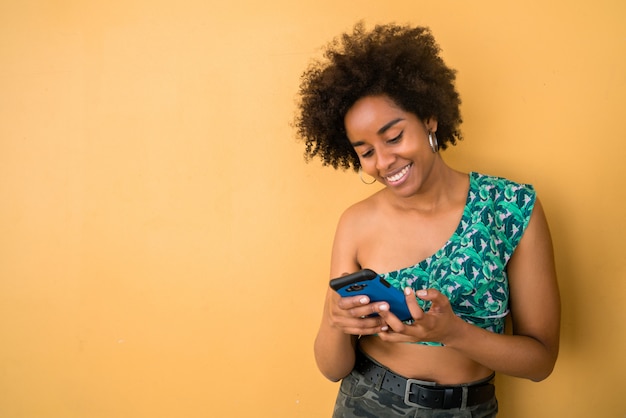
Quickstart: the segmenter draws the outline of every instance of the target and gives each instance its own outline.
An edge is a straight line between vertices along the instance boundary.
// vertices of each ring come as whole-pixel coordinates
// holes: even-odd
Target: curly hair
[[[358,157],[347,137],[344,124],[345,115],[358,99],[367,96],[387,96],[403,110],[415,114],[421,121],[434,116],[438,123],[437,134],[440,149],[444,149],[462,139],[459,127],[462,121],[459,108],[461,101],[455,87],[456,71],[447,67],[439,55],[440,49],[428,28],[405,26],[393,24],[377,25],[370,32],[365,29],[362,21],[354,26],[352,33],[345,33],[328,44],[324,54],[325,59],[314,61],[302,75],[299,93],[298,113],[294,123],[299,139],[303,139],[306,146],[305,157],[308,162],[316,156],[321,158],[323,165],[337,168],[358,170],[360,166]]]

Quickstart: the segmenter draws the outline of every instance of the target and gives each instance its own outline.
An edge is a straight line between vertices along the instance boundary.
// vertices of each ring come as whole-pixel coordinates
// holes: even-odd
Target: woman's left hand
[[[413,324],[407,324],[401,321],[389,311],[389,305],[381,304],[379,314],[389,327],[388,332],[382,332],[377,335],[383,340],[391,342],[440,342],[445,344],[446,340],[455,334],[464,321],[454,314],[448,298],[440,292],[434,289],[419,290],[416,294],[411,288],[406,288],[405,292],[407,304],[413,319]],[[416,297],[422,300],[430,302],[430,308],[425,313],[419,306]]]

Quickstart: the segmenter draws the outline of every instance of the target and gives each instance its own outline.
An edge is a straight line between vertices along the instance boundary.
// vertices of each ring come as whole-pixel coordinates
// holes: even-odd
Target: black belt
[[[464,408],[480,404],[491,400],[495,394],[495,387],[491,382],[493,376],[477,383],[465,385],[445,386],[414,379],[409,379],[397,374],[373,361],[357,349],[355,369],[378,387],[402,397],[408,406],[436,409],[443,409]]]

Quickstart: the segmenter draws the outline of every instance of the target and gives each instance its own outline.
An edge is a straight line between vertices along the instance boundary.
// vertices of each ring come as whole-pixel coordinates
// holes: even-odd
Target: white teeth
[[[388,180],[391,182],[395,182],[399,180],[406,175],[410,167],[410,165],[404,168],[398,173],[392,176],[387,177],[387,181]]]

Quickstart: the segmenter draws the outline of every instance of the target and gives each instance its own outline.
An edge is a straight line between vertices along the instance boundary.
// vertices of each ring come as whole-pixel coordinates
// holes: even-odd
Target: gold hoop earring
[[[363,172],[362,168],[360,167],[358,171],[358,172],[360,179],[364,184],[369,185],[370,185],[376,182],[376,178],[373,178],[371,182],[366,182],[364,179],[362,174]]]
[[[433,153],[437,153],[439,149],[439,146],[437,138],[435,133],[431,131],[429,131],[428,134],[429,143]]]

